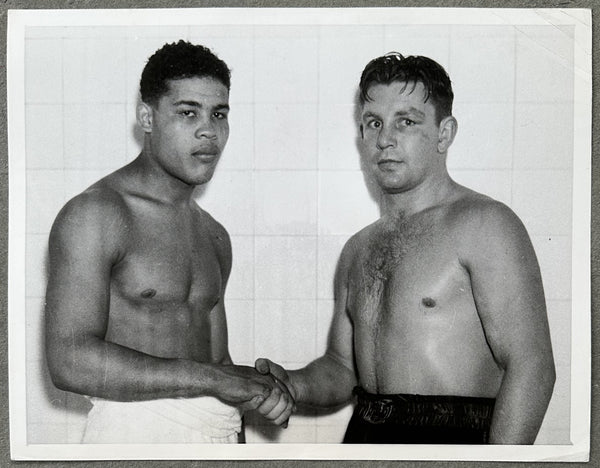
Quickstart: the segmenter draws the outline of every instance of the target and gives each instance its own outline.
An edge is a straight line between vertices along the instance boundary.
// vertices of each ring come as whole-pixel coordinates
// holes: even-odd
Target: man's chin
[[[406,184],[401,181],[395,180],[383,180],[380,178],[376,180],[381,191],[385,194],[396,194],[401,193],[407,190]]]
[[[189,185],[194,186],[198,186],[206,184],[212,179],[214,174],[214,170],[206,171],[201,174],[190,175],[183,180]]]
[[[212,181],[213,174],[209,174],[211,175],[207,175],[200,177],[196,178],[192,181],[191,185],[195,185],[198,186],[207,184],[211,179]]]

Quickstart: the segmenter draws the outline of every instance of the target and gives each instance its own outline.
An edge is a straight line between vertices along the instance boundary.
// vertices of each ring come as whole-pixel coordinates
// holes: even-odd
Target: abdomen
[[[158,357],[189,359],[201,362],[207,362],[211,359],[210,334],[210,326],[208,318],[208,311],[202,311],[188,303],[168,301],[148,301],[144,303],[130,301],[112,295],[111,300],[111,309],[106,336],[106,340]]]

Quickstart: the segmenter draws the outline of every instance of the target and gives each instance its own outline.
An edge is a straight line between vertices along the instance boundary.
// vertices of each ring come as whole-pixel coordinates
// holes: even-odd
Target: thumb
[[[255,369],[261,374],[266,375],[270,373],[270,364],[271,364],[269,360],[264,358],[260,358],[255,361]]]

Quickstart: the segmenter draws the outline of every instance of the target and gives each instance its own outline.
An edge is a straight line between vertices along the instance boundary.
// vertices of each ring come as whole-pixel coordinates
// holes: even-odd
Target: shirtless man
[[[426,57],[406,57],[393,53],[370,61],[360,80],[361,142],[367,170],[382,191],[382,217],[353,236],[343,248],[335,278],[335,309],[326,354],[299,371],[288,371],[264,358],[256,361],[258,371],[273,373],[286,382],[297,402],[320,406],[333,406],[348,402],[354,389],[358,402],[345,434],[345,443],[392,443],[533,444],[542,421],[553,390],[555,375],[542,283],[536,257],[526,230],[515,214],[505,205],[454,182],[447,173],[446,156],[458,128],[452,113],[453,94],[448,76],[441,66]],[[258,410],[270,419],[285,418],[268,400]]]
[[[89,396],[93,404],[83,441],[100,443],[237,442],[241,429],[241,410],[252,409],[270,396],[285,405],[292,401],[273,377],[259,374],[253,367],[233,366],[228,350],[226,317],[223,300],[232,260],[230,239],[225,229],[193,201],[193,189],[210,180],[229,135],[228,123],[230,75],[227,65],[205,48],[181,41],[165,45],[150,58],[140,78],[141,102],[137,109],[137,120],[144,132],[143,151],[134,161],[102,179],[67,203],[58,215],[51,231],[49,245],[49,276],[46,300],[46,334],[47,358],[52,381],[60,389]]]

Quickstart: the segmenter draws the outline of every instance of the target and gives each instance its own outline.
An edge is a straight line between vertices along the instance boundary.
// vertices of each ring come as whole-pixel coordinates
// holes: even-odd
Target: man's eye
[[[216,119],[221,120],[227,119],[227,114],[226,114],[222,112],[215,112],[213,115]]]
[[[183,110],[179,112],[179,114],[185,117],[194,117],[196,116],[196,112],[193,110]]]
[[[377,129],[381,127],[381,122],[376,120],[372,120],[367,123],[367,127],[375,129]]]
[[[416,124],[416,122],[415,122],[410,119],[403,119],[402,122],[403,125],[408,127],[412,126]]]

